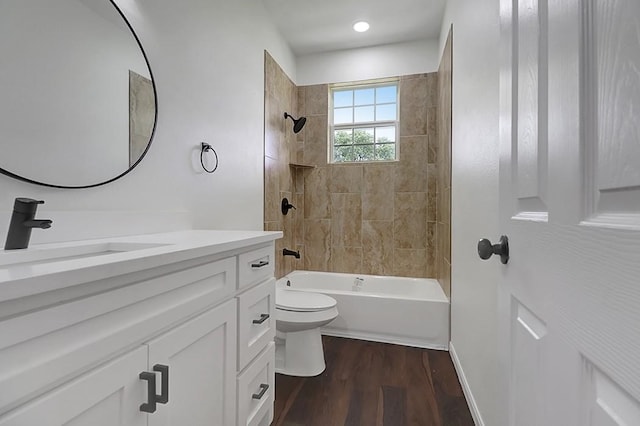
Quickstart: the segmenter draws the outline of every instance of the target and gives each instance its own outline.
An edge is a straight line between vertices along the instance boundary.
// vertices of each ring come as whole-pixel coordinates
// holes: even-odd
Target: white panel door
[[[235,426],[236,363],[237,313],[235,298],[216,308],[211,309],[182,325],[177,327],[148,343],[149,353],[149,370],[156,364],[168,366],[169,391],[167,404],[157,404],[157,411],[148,417],[148,426]]]
[[[500,219],[502,232],[509,237],[511,259],[504,265],[499,297],[502,368],[507,391],[503,395],[509,425],[571,426],[602,425],[640,425],[640,0],[501,0],[501,98]]]
[[[33,426],[37,425],[60,426],[147,426],[147,415],[139,410],[140,405],[146,401],[146,387],[139,377],[139,373],[147,370],[147,347],[141,347],[127,354],[93,370],[68,383],[57,388],[0,418],[0,426]]]

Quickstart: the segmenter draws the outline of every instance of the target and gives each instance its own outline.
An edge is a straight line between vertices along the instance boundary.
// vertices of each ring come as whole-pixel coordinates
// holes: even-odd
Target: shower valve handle
[[[295,206],[291,204],[287,198],[283,198],[281,202],[281,211],[283,215],[287,215],[289,210],[292,209],[294,209],[295,211],[296,207]]]

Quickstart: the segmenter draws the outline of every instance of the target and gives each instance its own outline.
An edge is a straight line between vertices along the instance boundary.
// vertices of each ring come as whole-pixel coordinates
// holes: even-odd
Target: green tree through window
[[[334,162],[384,161],[390,161],[395,160],[396,156],[395,149],[395,142],[391,141],[386,137],[379,137],[376,144],[371,134],[360,129],[354,129],[353,131],[339,130],[335,132],[334,143]]]

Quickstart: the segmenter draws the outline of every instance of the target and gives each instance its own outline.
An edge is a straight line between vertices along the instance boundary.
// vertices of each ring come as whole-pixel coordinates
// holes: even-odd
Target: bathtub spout
[[[283,251],[283,256],[293,256],[297,259],[300,259],[300,252],[298,251],[293,251],[286,248],[284,248]]]

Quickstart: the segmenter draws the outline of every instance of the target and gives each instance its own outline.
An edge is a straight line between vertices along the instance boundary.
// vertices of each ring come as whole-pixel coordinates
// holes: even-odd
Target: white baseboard
[[[477,405],[470,388],[456,352],[452,341],[449,344],[449,352],[460,382],[470,411],[473,419],[476,426],[485,426],[481,416]]]

